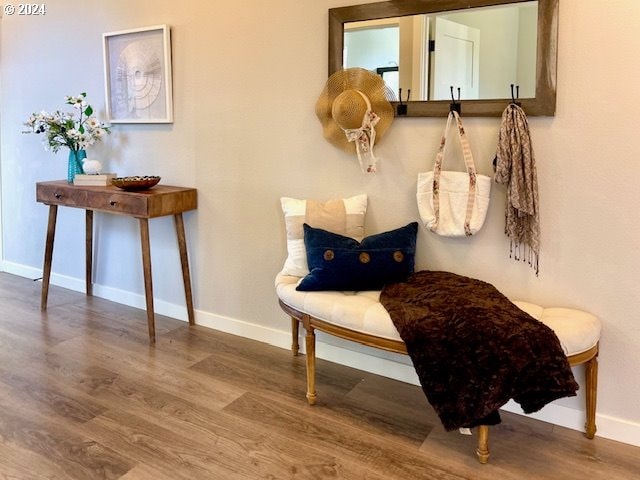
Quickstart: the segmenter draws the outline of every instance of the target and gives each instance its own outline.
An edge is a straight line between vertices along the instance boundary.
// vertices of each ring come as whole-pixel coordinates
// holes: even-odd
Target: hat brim
[[[355,144],[348,141],[344,132],[332,117],[332,106],[335,99],[346,90],[355,89],[367,96],[371,104],[371,109],[380,118],[375,127],[377,142],[382,138],[394,120],[394,110],[389,101],[394,99],[393,94],[380,76],[368,70],[361,68],[348,68],[350,69],[339,70],[330,76],[316,103],[316,114],[322,125],[324,137],[333,145],[351,154],[356,152]]]

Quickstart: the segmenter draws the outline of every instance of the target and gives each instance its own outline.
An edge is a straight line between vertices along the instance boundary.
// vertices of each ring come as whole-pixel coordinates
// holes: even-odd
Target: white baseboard
[[[415,385],[420,385],[413,366],[366,353],[369,347],[364,347],[354,344],[354,349],[347,348],[323,342],[321,335],[317,335],[316,356],[322,359]],[[216,330],[251,339],[286,349],[291,349],[291,334],[289,330],[284,331],[245,321],[196,310],[195,315],[196,323]],[[597,429],[597,436],[640,447],[640,424],[607,415],[598,414],[596,419]],[[584,431],[585,412],[553,403],[546,406],[539,412],[527,415],[536,419],[574,430]],[[137,308],[144,309],[146,305],[144,295],[94,284],[94,295],[109,300]],[[187,317],[186,307],[154,299],[155,313],[186,321]],[[35,279],[42,276],[42,270],[9,262],[0,262],[0,270],[20,276]],[[56,274],[51,275],[51,284],[81,292],[85,289],[84,280]],[[524,415],[518,403],[510,401],[502,408],[507,411]],[[304,340],[300,344],[301,352],[304,352]]]
[[[105,299],[136,308],[145,309],[146,305],[144,294],[139,294],[98,284],[93,284],[93,295],[97,297]],[[154,298],[154,309],[156,313],[180,320],[186,321],[188,317],[185,305],[178,305]],[[12,274],[33,279],[38,279],[42,277],[42,269],[35,268],[4,261],[6,262],[0,262],[0,270]],[[50,284],[71,290],[83,293],[85,292],[85,280],[53,273],[51,273]]]
[[[5,261],[0,261],[0,271],[23,277],[32,279],[34,280],[42,277],[42,269],[35,268],[23,265]],[[84,292],[84,285],[82,290]],[[70,278],[69,276],[64,278]],[[53,274],[52,279],[53,281]]]

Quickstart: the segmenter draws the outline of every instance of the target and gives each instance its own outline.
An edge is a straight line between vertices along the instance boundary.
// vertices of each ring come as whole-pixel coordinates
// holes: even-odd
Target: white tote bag
[[[417,200],[420,217],[426,228],[437,234],[444,236],[470,236],[476,233],[483,225],[486,215],[490,198],[491,180],[489,176],[477,174],[471,151],[458,112],[452,111],[448,117],[447,122],[437,155],[433,171],[419,173],[417,184]],[[442,171],[442,165],[444,157],[447,135],[453,119],[455,119],[466,168],[466,172],[449,171]]]

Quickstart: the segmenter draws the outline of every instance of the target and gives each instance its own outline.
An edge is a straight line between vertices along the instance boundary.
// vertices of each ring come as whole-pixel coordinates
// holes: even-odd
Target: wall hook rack
[[[511,103],[516,105],[521,107],[521,103],[517,101],[519,98],[519,85],[515,85],[515,87],[516,93],[514,97],[514,84],[510,84],[511,90],[511,95],[512,101]]]
[[[457,87],[457,91],[458,95],[457,102],[454,96],[454,88],[455,87],[451,86],[450,87],[452,102],[450,105],[450,111],[456,111],[460,116],[461,112],[460,93],[461,90],[460,87]]]
[[[397,106],[397,114],[398,116],[402,116],[407,115],[408,106],[407,103],[408,103],[410,99],[411,89],[408,89],[406,103],[403,103],[402,96],[402,88],[399,88],[399,103]]]

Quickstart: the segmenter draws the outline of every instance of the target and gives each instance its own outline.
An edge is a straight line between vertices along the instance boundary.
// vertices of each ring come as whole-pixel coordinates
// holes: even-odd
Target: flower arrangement
[[[73,151],[83,150],[87,147],[102,139],[105,135],[110,133],[110,128],[106,126],[95,117],[93,108],[86,102],[86,93],[84,92],[76,96],[65,96],[66,104],[72,105],[79,113],[72,113],[56,111],[50,114],[45,111],[38,113],[33,113],[24,124],[31,129],[22,133],[33,133],[46,135],[43,141],[46,150],[50,148],[55,153],[62,147],[66,147]]]

